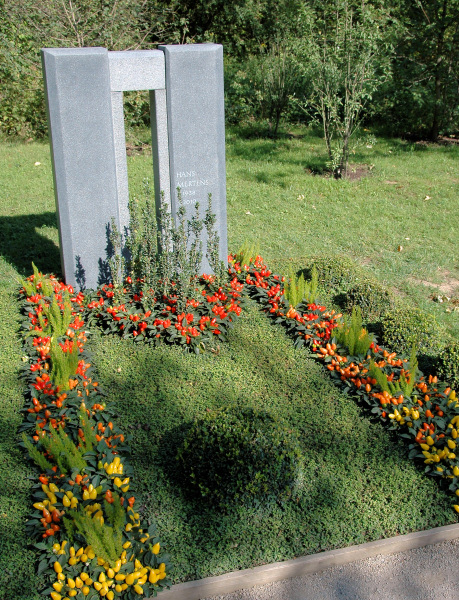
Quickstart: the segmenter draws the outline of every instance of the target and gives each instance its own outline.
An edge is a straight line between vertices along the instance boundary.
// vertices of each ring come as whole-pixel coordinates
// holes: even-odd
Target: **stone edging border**
[[[198,600],[213,596],[232,593],[238,590],[278,581],[311,574],[333,567],[379,555],[391,554],[399,552],[418,548],[459,538],[459,524],[454,524],[375,541],[336,550],[327,551],[299,558],[229,573],[220,576],[205,578],[201,580],[188,582],[172,586],[171,590],[163,592],[165,600]]]

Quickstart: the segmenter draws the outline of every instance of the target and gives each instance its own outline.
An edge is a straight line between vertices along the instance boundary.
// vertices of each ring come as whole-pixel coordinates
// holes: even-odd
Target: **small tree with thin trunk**
[[[303,12],[304,33],[299,51],[310,82],[309,96],[306,100],[306,107],[321,118],[330,163],[335,178],[341,178],[347,174],[351,138],[358,127],[373,94],[386,79],[389,73],[390,64],[389,60],[392,50],[388,28],[389,18],[386,11],[365,3],[348,0],[333,0],[326,2],[314,3]]]
[[[255,100],[258,107],[261,118],[267,120],[270,134],[276,138],[281,118],[286,111],[299,86],[300,65],[293,51],[291,41],[285,38],[282,40],[276,39],[271,42],[269,48],[265,46],[261,48],[259,54],[251,57],[247,62],[247,75],[253,88]]]

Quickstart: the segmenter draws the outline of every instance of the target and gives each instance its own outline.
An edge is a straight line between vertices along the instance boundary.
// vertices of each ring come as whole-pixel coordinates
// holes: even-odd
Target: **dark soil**
[[[152,149],[150,144],[141,144],[139,145],[129,144],[130,143],[126,144],[126,152],[127,156],[130,156],[143,154],[147,154],[151,153]]]
[[[347,175],[342,178],[353,181],[357,181],[372,174],[373,165],[361,164],[349,164],[348,167]],[[322,169],[315,167],[306,167],[305,169],[310,175],[320,176],[328,178],[333,177],[332,171],[329,169]]]

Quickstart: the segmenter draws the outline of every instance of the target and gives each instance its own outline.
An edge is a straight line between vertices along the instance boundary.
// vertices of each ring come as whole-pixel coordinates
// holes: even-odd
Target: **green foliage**
[[[420,353],[437,355],[444,345],[445,333],[438,323],[434,315],[428,313],[418,308],[412,308],[404,307],[402,308],[397,308],[386,314],[382,320],[382,343],[387,347],[392,349],[396,348],[398,352],[409,352],[414,345]]]
[[[259,254],[259,248],[258,244],[245,242],[239,249],[235,256],[236,262],[240,263],[242,268],[249,267],[256,259]]]
[[[145,197],[142,204],[136,199],[130,199],[129,204],[130,221],[129,232],[126,243],[128,249],[130,254],[129,269],[129,275],[134,279],[143,279],[145,290],[156,287],[159,274],[157,239],[157,233],[155,214],[155,209],[152,201],[152,197],[149,180],[144,181],[145,189]]]
[[[200,205],[196,202],[194,215],[188,220],[180,191],[178,189],[178,208],[175,223],[163,195],[156,226],[150,191],[147,186],[145,202],[141,208],[137,200],[130,201],[130,227],[126,245],[130,253],[130,263],[129,268],[131,276],[142,280],[145,298],[159,288],[163,294],[170,293],[173,286],[173,293],[178,295],[178,309],[183,310],[186,298],[195,298],[199,290],[197,280],[201,273],[203,253],[202,232],[205,226],[207,235],[206,252],[210,267],[218,278],[222,277],[226,267],[219,258],[219,238],[215,230],[216,216],[212,213],[211,196],[209,195],[208,204],[204,218],[200,218]],[[119,248],[117,254],[122,254]]]
[[[313,266],[311,273],[311,280],[308,282],[305,281],[303,273],[297,278],[292,268],[290,270],[289,279],[287,283],[285,284],[284,293],[286,300],[295,308],[300,302],[304,301],[309,304],[315,302],[317,296],[318,280],[318,274],[317,269]]]
[[[418,365],[415,348],[413,346],[408,367],[408,368],[402,371],[399,380],[395,380],[389,381],[386,375],[381,368],[376,365],[374,361],[370,361],[369,373],[371,377],[375,378],[380,388],[394,396],[401,393],[406,397],[410,397],[414,389],[416,381],[416,376]]]
[[[406,0],[401,0],[393,5],[392,12],[397,25],[394,40],[396,51],[392,65],[393,75],[375,98],[375,107],[378,119],[384,125],[385,129],[398,135],[407,134],[411,137],[436,140],[438,135],[457,131],[459,124],[459,108],[457,85],[459,57],[459,31],[457,27],[459,20],[459,1],[449,0],[442,2],[426,2]]]
[[[84,442],[82,442],[82,453],[91,452],[93,448],[97,443],[96,436],[96,429],[95,422],[87,416],[86,410],[81,407],[79,412],[79,416],[80,426],[83,432],[84,436]]]
[[[42,311],[38,314],[38,318],[42,331],[37,333],[41,335],[48,335],[55,340],[66,333],[72,320],[72,308],[69,294],[67,290],[65,290],[62,297],[63,311],[61,308],[54,294],[51,304],[46,304],[42,301],[40,305],[42,306]],[[32,335],[37,335],[36,333],[32,333]]]
[[[55,429],[51,427],[48,436],[39,439],[41,443],[49,454],[53,456],[61,473],[66,473],[74,471],[82,472],[87,468],[87,464],[83,457],[84,450],[79,450],[74,443],[61,427]]]
[[[55,386],[58,386],[61,391],[70,390],[69,379],[76,374],[79,360],[79,351],[76,342],[73,343],[71,350],[68,350],[68,346],[65,351],[59,343],[57,339],[53,337],[50,344],[51,372],[50,376]]]
[[[219,410],[206,412],[203,417],[196,420],[187,434],[177,456],[188,482],[199,496],[224,508],[235,502],[245,504],[266,504],[274,500],[284,501],[291,497],[298,482],[302,466],[302,457],[296,437],[286,424],[265,411],[248,408],[226,408]]]
[[[33,273],[33,277],[32,281],[26,280],[21,281],[21,285],[22,285],[28,297],[36,295],[37,293],[42,295],[45,297],[49,297],[53,296],[54,288],[48,276],[41,274],[35,264],[32,262]]]
[[[24,432],[22,434],[22,438],[24,445],[27,450],[30,457],[40,468],[44,472],[51,470],[53,466],[38,449],[30,440]]]
[[[350,319],[348,316],[344,316],[342,325],[338,327],[334,330],[334,336],[339,344],[347,347],[348,351],[351,356],[365,355],[369,350],[372,339],[365,328],[362,327],[362,315],[359,307],[354,307]]]
[[[223,44],[227,53],[240,59],[244,56],[255,53],[260,46],[270,42],[278,36],[280,31],[284,34],[294,25],[299,2],[290,0],[238,0],[227,2],[223,0],[161,0],[157,3],[159,8],[167,9],[167,17],[175,36],[174,43],[214,42]]]
[[[438,359],[438,374],[440,378],[447,382],[455,389],[459,389],[459,343],[451,340],[440,353]]]
[[[121,535],[125,525],[126,517],[126,513],[121,502],[119,495],[116,492],[113,496],[113,502],[109,503],[104,499],[104,510],[108,520],[112,526],[115,538],[115,545],[121,545]]]
[[[186,298],[195,298],[197,293],[197,279],[200,274],[202,257],[202,242],[199,237],[203,227],[203,222],[199,216],[199,202],[195,203],[195,213],[188,222],[186,219],[186,211],[182,200],[180,191],[178,191],[178,198],[179,206],[177,213],[176,225],[172,229],[174,276],[178,298],[178,309],[182,311],[185,307]]]
[[[207,237],[207,249],[206,256],[212,271],[215,274],[217,282],[222,280],[227,269],[226,261],[220,260],[220,239],[215,228],[216,220],[216,216],[212,211],[212,197],[210,193],[208,196],[208,203],[204,220],[204,225],[206,229]]]
[[[324,255],[313,257],[305,271],[306,276],[311,277],[313,268],[317,269],[319,285],[338,292],[347,292],[350,288],[358,283],[366,274],[363,270],[353,259],[340,255]]]
[[[270,135],[276,136],[281,118],[298,91],[300,86],[300,67],[291,43],[282,32],[282,39],[273,40],[269,47],[262,46],[257,54],[249,58],[246,64],[246,77],[249,81],[254,102],[258,109],[257,114],[261,119],[267,121]]]
[[[173,280],[175,272],[174,250],[173,246],[172,233],[174,227],[171,213],[169,207],[166,202],[163,194],[161,194],[161,199],[158,218],[158,249],[159,253],[158,266],[158,271],[160,275],[160,288],[163,294],[167,294],[170,282]]]
[[[109,233],[108,263],[112,282],[114,287],[115,301],[117,302],[122,291],[126,266],[126,262],[123,253],[123,235],[118,229],[114,217],[112,217]]]
[[[149,127],[150,123],[150,108],[149,95],[148,91],[142,90],[144,91],[137,90],[139,91],[132,91],[124,92],[123,98],[124,112],[124,118],[127,131],[131,131],[140,126],[145,126]]]
[[[390,388],[388,380],[386,375],[381,368],[376,365],[372,359],[369,368],[369,373],[375,380],[376,378],[377,383],[383,392],[384,391],[390,393]]]
[[[76,373],[79,358],[77,345],[75,341],[69,351],[69,346],[61,347],[59,340],[67,331],[72,320],[72,307],[68,290],[64,291],[62,300],[63,310],[52,292],[52,284],[41,275],[34,266],[34,281],[27,287],[26,294],[34,290],[48,297],[52,294],[52,302],[47,304],[42,300],[40,304],[42,310],[38,314],[38,319],[41,329],[40,331],[30,331],[25,335],[39,336],[46,335],[51,337],[50,354],[52,367],[50,376],[54,383],[62,390],[69,390],[69,378]]]
[[[416,354],[416,350],[413,345],[411,352],[410,359],[408,365],[408,369],[406,369],[401,373],[399,385],[400,385],[400,389],[403,393],[407,397],[411,396],[415,386],[418,367],[418,362]]]
[[[67,511],[73,522],[76,529],[84,538],[87,544],[91,545],[96,555],[101,557],[113,567],[119,558],[123,550],[122,545],[122,532],[125,521],[125,511],[121,505],[119,496],[115,493],[113,496],[114,501],[112,506],[105,502],[104,507],[108,518],[111,522],[112,526],[100,522],[99,518],[93,517],[85,510],[73,511]]]
[[[104,0],[82,0],[76,3],[66,0],[62,2],[54,0],[38,3],[33,0],[3,0],[0,4],[0,49],[3,59],[0,66],[0,102],[2,106],[2,116],[0,120],[0,130],[12,135],[44,137],[47,132],[47,127],[43,87],[43,81],[39,49],[43,47],[104,47],[110,50],[143,49],[152,48],[158,38],[163,42],[174,39],[169,19],[170,10],[158,10],[156,2],[146,5],[145,0],[120,0],[115,3]],[[128,117],[138,123],[146,118],[140,99],[129,94]]]
[[[375,279],[370,278],[362,280],[352,287],[346,294],[346,300],[345,309],[350,313],[354,307],[359,306],[362,313],[362,317],[366,322],[379,321],[383,315],[394,307],[394,300],[389,290]]]

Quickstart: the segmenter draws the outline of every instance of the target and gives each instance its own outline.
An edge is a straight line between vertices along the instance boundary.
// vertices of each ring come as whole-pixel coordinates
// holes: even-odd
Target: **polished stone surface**
[[[220,240],[220,259],[227,263],[227,233],[225,147],[223,63],[223,46],[216,44],[198,44],[194,45],[181,45],[159,46],[164,52],[166,64],[167,115],[168,119],[172,215],[176,213],[178,201],[177,187],[181,189],[181,194],[188,218],[195,214],[195,204],[199,202],[201,216],[206,210],[209,192],[212,196],[212,209],[218,219],[216,225]],[[203,260],[203,272],[209,272],[208,262]]]
[[[110,85],[108,50],[101,48],[76,48],[72,49],[43,49],[42,54],[45,79],[53,170],[63,274],[66,282],[81,287],[95,287],[99,282],[107,279],[107,226],[113,216],[119,225],[117,193],[117,182]]]

